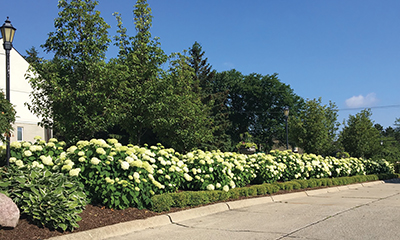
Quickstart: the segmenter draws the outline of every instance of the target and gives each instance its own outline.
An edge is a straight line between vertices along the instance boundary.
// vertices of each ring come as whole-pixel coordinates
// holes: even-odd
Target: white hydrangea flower
[[[46,146],[50,147],[55,148],[55,144],[52,142],[50,142],[46,144],[48,145]]]
[[[69,153],[74,153],[77,148],[76,146],[72,146],[68,148],[67,151]]]
[[[230,186],[226,185],[223,187],[223,191],[228,192],[229,191],[229,187]]]
[[[207,188],[206,186],[207,190],[213,191],[212,190],[216,189],[215,188],[213,184],[209,184],[208,186],[207,184]]]
[[[118,140],[116,139],[107,139],[107,142],[111,144],[115,144],[114,145],[118,143]]]
[[[43,164],[48,166],[52,166],[54,165],[53,160],[51,157],[52,156],[47,156],[41,155],[43,156],[40,156],[41,161],[42,159]]]
[[[96,149],[96,153],[100,154],[101,155],[105,155],[106,153],[106,151],[102,148],[100,147]]]
[[[76,169],[72,169],[69,171],[69,175],[72,176],[78,176],[81,170],[80,168],[74,168]]]
[[[23,160],[16,160],[15,163],[18,167],[23,167],[24,165],[22,161]]]
[[[185,173],[184,176],[184,178],[188,181],[192,181],[193,179],[189,174]]]
[[[98,165],[100,162],[100,160],[98,158],[94,157],[91,159],[91,163],[94,165]]]
[[[130,165],[129,164],[127,161],[122,161],[121,164],[121,168],[124,170],[128,170]]]
[[[28,157],[32,156],[32,152],[29,150],[25,150],[27,151],[24,151],[23,155],[26,157]]]

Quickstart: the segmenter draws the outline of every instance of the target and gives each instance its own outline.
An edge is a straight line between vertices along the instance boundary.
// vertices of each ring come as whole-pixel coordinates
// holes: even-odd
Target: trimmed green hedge
[[[345,185],[380,180],[384,180],[396,178],[400,178],[400,174],[379,174],[377,175],[360,175],[349,177],[332,178],[301,180],[296,180],[285,182],[267,183],[245,187],[236,188],[232,189],[227,192],[219,190],[211,191],[185,191],[177,193],[167,193],[159,195],[154,195],[152,198],[152,210],[158,212],[169,211],[172,207],[176,207],[180,208],[190,206],[197,206],[220,201],[236,200],[242,197],[262,196],[263,195],[273,194],[281,190],[289,191],[296,190],[319,187],[325,187]]]

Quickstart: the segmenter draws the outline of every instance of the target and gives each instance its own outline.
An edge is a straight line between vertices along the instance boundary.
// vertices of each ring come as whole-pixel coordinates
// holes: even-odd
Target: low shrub
[[[382,174],[378,175],[373,175],[361,176],[345,177],[330,179],[321,179],[299,180],[269,184],[265,183],[260,185],[254,185],[250,187],[237,188],[229,190],[228,192],[224,191],[209,191],[189,192],[169,193],[153,196],[152,199],[153,205],[152,210],[158,212],[169,211],[171,207],[175,207],[196,206],[214,202],[238,199],[242,197],[271,194],[278,192],[280,190],[286,190],[290,191],[294,189],[304,189],[312,185],[315,186],[321,185],[327,186],[331,183],[334,185],[345,185],[354,183],[358,181],[368,181],[380,179],[387,179],[400,178],[400,174]]]
[[[61,173],[67,176],[77,178],[83,186],[88,200],[93,204],[99,204],[111,208],[121,209],[129,207],[146,208],[153,207],[153,196],[176,192],[180,189],[187,191],[206,191],[201,193],[190,193],[186,196],[172,195],[177,206],[204,204],[219,198],[237,199],[243,196],[253,196],[261,194],[271,194],[281,190],[303,189],[308,187],[329,186],[363,181],[362,176],[368,173],[393,174],[393,166],[384,160],[367,160],[359,158],[346,158],[324,157],[313,154],[300,154],[289,151],[272,151],[268,154],[262,153],[246,155],[230,152],[196,150],[183,155],[172,149],[165,149],[162,145],[141,147],[130,145],[124,146],[115,139],[93,139],[89,141],[80,141],[66,149],[65,143],[52,138],[48,143],[38,138],[35,143],[23,142],[12,142],[11,147],[11,153],[10,164],[18,167],[38,167],[43,168],[53,173]],[[335,180],[341,177],[345,177],[359,175],[356,179],[351,178],[347,179]],[[256,187],[243,188],[252,183],[262,184]],[[222,191],[226,193],[220,195],[207,192]],[[277,183],[277,181],[286,181],[286,183]],[[5,152],[1,151],[2,158]]]
[[[79,215],[87,204],[86,197],[82,186],[79,182],[76,177],[70,177],[61,173],[54,173],[42,168],[26,166],[22,167],[11,166],[7,168],[6,167],[0,168],[0,191],[7,195],[16,203],[20,210],[28,216],[33,222],[39,226],[45,226],[51,229],[72,230],[79,227],[77,222],[82,219]]]
[[[173,205],[174,203],[174,201],[171,195],[171,194],[166,193],[164,194],[156,195],[152,196],[152,204],[151,209],[156,212],[158,212],[169,211]]]

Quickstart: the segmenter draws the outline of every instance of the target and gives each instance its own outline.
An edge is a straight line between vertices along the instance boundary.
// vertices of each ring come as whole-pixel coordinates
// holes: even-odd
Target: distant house
[[[25,75],[29,67],[29,64],[19,52],[13,48],[10,52],[10,102],[14,105],[16,112],[16,120],[13,126],[14,130],[10,138],[11,142],[16,141],[29,141],[34,142],[34,136],[41,136],[43,140],[48,140],[51,136],[51,132],[39,126],[38,127],[39,118],[32,114],[23,103],[30,102],[29,94],[33,91],[29,83],[25,78]],[[0,45],[0,90],[1,88],[6,95],[6,57],[4,48]],[[0,37],[0,42],[4,42],[1,39]]]

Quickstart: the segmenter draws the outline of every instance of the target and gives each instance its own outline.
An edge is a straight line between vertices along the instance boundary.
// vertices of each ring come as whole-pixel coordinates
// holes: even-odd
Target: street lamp
[[[286,147],[287,151],[289,149],[288,138],[288,120],[289,112],[289,108],[287,105],[284,109],[284,113],[286,125]]]
[[[11,24],[11,20],[10,22],[9,17],[7,17],[7,19],[3,25],[0,28],[3,40],[3,46],[6,52],[6,98],[10,103],[10,51],[12,48],[12,44],[14,36],[16,30]],[[8,131],[6,139],[7,144],[6,149],[6,163],[7,167],[9,165],[10,151],[10,134]]]

